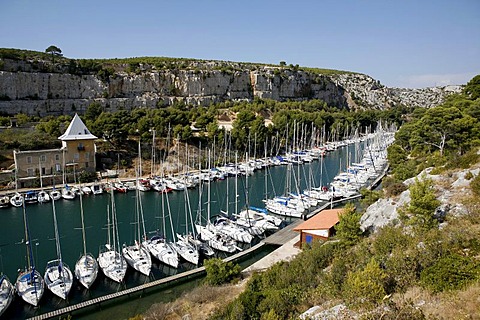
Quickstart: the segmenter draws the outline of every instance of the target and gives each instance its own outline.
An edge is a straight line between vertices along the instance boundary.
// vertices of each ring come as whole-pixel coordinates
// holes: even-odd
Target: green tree
[[[84,115],[87,120],[91,121],[95,121],[100,115],[103,111],[103,109],[102,105],[98,102],[92,102],[87,108]]]
[[[349,203],[342,211],[339,216],[339,222],[335,229],[336,229],[338,239],[344,244],[348,246],[353,245],[358,242],[362,235],[362,232],[360,228],[360,222],[361,214],[356,212],[355,207]]]
[[[468,95],[469,95],[470,98],[474,100],[480,98],[480,75],[476,75],[475,77],[470,80],[467,84],[464,89],[464,93]]]
[[[54,63],[55,56],[59,57],[62,56],[62,50],[56,46],[52,45],[51,45],[44,51],[47,53],[51,54],[52,59],[52,63]]]
[[[415,183],[409,187],[411,199],[406,211],[406,215],[401,214],[401,218],[409,224],[418,227],[423,230],[427,230],[437,226],[438,222],[434,217],[435,210],[440,205],[440,201],[436,199],[434,188],[431,180],[424,177],[421,179],[415,178]]]

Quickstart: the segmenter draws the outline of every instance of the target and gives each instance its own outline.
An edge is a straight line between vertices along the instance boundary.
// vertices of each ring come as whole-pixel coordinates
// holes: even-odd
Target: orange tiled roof
[[[294,231],[309,230],[313,230],[328,229],[336,225],[339,221],[339,215],[344,209],[331,209],[329,210],[324,210],[294,228]]]

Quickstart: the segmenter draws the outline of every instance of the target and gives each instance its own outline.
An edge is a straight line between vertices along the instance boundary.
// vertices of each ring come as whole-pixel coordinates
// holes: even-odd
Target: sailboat
[[[40,182],[40,186],[41,190],[37,193],[37,199],[39,203],[44,203],[50,201],[50,195],[44,190],[43,189],[43,183],[41,166],[39,160],[39,168]]]
[[[188,233],[188,217],[187,208],[185,208],[186,220],[186,231],[185,236],[177,233],[176,236],[177,240],[173,244],[174,249],[177,251],[178,255],[185,259],[187,261],[195,265],[197,265],[199,261],[199,252],[196,246],[193,245],[189,242],[187,237]],[[185,200],[185,207],[190,206],[187,203],[188,199],[187,197]],[[167,197],[167,204],[169,208],[168,198]],[[187,195],[187,192],[184,194]]]
[[[0,316],[2,315],[9,306],[14,298],[14,294],[15,292],[14,288],[12,284],[6,275],[1,275],[0,278]]]
[[[151,268],[152,263],[150,254],[147,250],[142,244],[142,240],[146,239],[145,226],[144,224],[143,211],[141,203],[141,198],[139,189],[136,189],[136,193],[135,222],[136,226],[135,230],[136,238],[133,245],[123,247],[122,253],[128,264],[136,270],[143,274],[147,276],[150,274]],[[138,184],[138,175],[135,182]]]
[[[86,238],[84,221],[83,198],[80,194],[80,202],[81,222],[82,228],[83,250],[83,254],[76,263],[75,268],[75,276],[85,288],[89,289],[95,280],[97,276],[98,272],[98,264],[96,259],[91,253],[87,253],[86,244]]]
[[[118,252],[119,242],[116,213],[114,198],[113,193],[113,189],[110,189],[111,203],[111,214],[112,220],[110,224],[110,211],[107,207],[107,243],[100,247],[98,261],[100,267],[105,275],[106,276],[116,282],[122,282],[127,270],[127,264],[122,255]]]
[[[3,195],[1,196],[0,197],[0,208],[5,208],[10,206],[10,197],[7,195]]]
[[[239,249],[236,244],[236,241],[224,234],[217,231],[213,228],[208,226],[211,225],[210,218],[210,206],[211,202],[210,195],[210,179],[207,186],[208,188],[207,197],[207,226],[202,226],[201,221],[195,225],[196,230],[199,235],[201,240],[207,242],[210,247],[217,250],[225,252],[232,253]],[[210,153],[209,156],[210,159]]]
[[[142,244],[149,251],[152,256],[167,265],[176,268],[178,267],[179,261],[178,254],[173,245],[166,237],[167,236],[161,234],[157,231],[155,235],[148,239],[145,239]],[[165,215],[164,200],[167,195],[163,193],[161,196],[162,198],[162,229],[164,234],[166,233]],[[170,213],[169,215],[170,225],[173,233],[173,226]]]
[[[55,204],[54,199],[52,202],[54,225],[55,239],[57,255],[57,259],[52,260],[47,263],[45,274],[45,282],[49,290],[62,299],[66,299],[69,293],[73,283],[73,277],[72,273],[67,264],[63,263],[61,252],[58,227],[56,215]]]
[[[24,301],[34,306],[37,306],[44,292],[44,281],[41,275],[35,268],[35,264],[31,245],[30,236],[30,232],[28,226],[28,222],[25,205],[23,207],[23,212],[25,235],[25,243],[27,247],[27,266],[22,272],[21,270],[19,274],[16,281],[15,286],[17,293]]]
[[[10,204],[15,207],[20,207],[24,204],[24,200],[23,195],[18,192],[17,170],[15,167],[15,189],[16,191],[14,195],[10,197]]]

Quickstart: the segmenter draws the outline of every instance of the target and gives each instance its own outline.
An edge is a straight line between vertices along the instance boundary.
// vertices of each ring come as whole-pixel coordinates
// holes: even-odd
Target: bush
[[[361,194],[363,199],[362,200],[361,202],[362,206],[367,207],[374,203],[379,199],[381,198],[381,193],[380,191],[376,191],[370,190],[366,188],[362,188],[360,191]]]
[[[471,171],[468,171],[465,175],[465,179],[468,180],[472,180],[470,179],[474,178],[474,176]]]
[[[480,196],[480,174],[479,174],[470,182],[470,186],[472,190],[472,191],[476,196]]]
[[[460,254],[450,254],[440,258],[432,265],[422,270],[420,278],[423,285],[435,292],[439,292],[449,290],[461,289],[462,288],[469,283],[477,279],[480,279],[480,263],[473,258],[459,255]]]
[[[355,307],[362,307],[371,308],[378,304],[384,297],[386,293],[384,287],[384,283],[386,279],[386,275],[377,262],[372,258],[368,264],[361,270],[353,272],[349,272],[346,279],[343,292],[346,299],[349,304]]]
[[[391,176],[389,176],[384,178],[382,182],[382,186],[384,193],[386,197],[392,197],[396,196],[400,194],[404,191],[407,190],[407,186],[402,182],[398,180],[397,180]]]
[[[234,280],[239,278],[241,272],[241,268],[238,264],[234,264],[231,262],[225,262],[218,258],[207,259],[204,263],[207,275],[205,280],[207,284],[214,285],[218,285],[234,281]]]
[[[83,170],[78,175],[78,179],[79,183],[83,183],[92,182],[96,180],[97,178],[96,172],[92,172]]]

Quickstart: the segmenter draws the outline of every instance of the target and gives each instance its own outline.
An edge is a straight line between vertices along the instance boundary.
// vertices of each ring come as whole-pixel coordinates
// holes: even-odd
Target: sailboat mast
[[[29,233],[27,218],[26,209],[25,203],[22,204],[23,210],[24,223],[25,237],[25,241],[27,252],[27,263],[28,269],[30,269],[33,263],[33,260],[31,254],[30,234]]]
[[[235,214],[238,214],[238,196],[239,198],[238,191],[238,171],[237,167],[238,163],[238,152],[236,152],[235,155],[236,170],[235,179]],[[248,171],[246,174],[247,177],[248,173]]]
[[[210,195],[211,197],[210,190],[210,186],[211,182],[210,175],[210,170],[209,172],[208,183],[207,204],[207,223],[211,222],[210,221]],[[210,148],[208,151],[208,168],[210,168]]]
[[[60,244],[59,237],[57,220],[56,215],[55,203],[55,199],[52,198],[53,217],[54,221],[54,225],[55,239],[56,243],[57,257],[60,261],[61,262],[62,260]]]
[[[152,156],[151,173],[151,178],[153,178],[155,173],[155,156],[156,152],[155,143],[155,129],[152,129],[153,134],[152,143]]]
[[[86,256],[86,238],[84,220],[84,215],[83,204],[83,200],[82,193],[80,193],[80,201],[81,219],[82,230],[83,246],[84,256]]]

